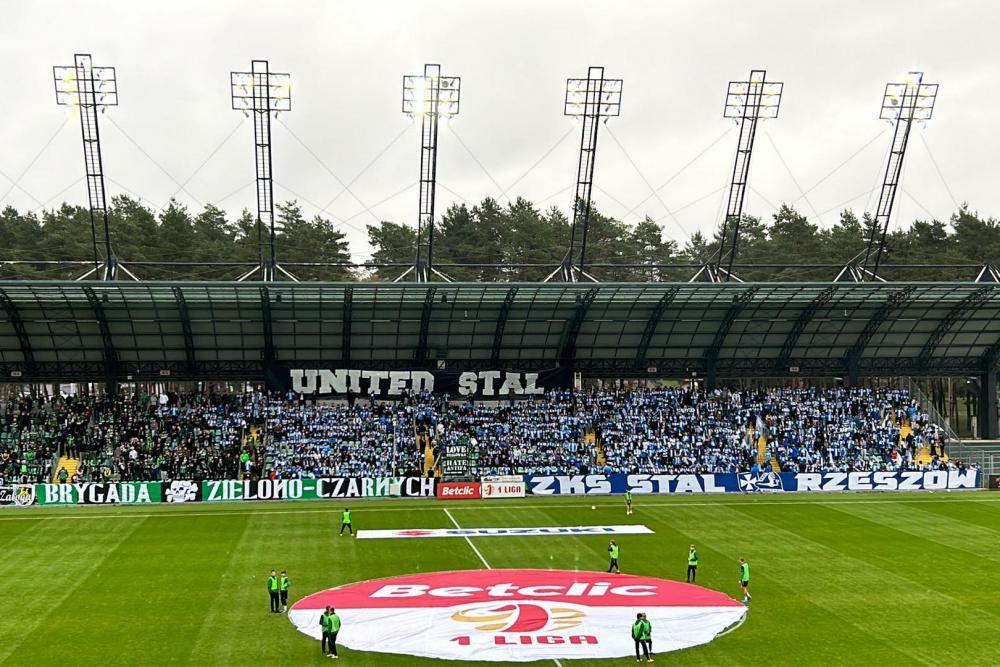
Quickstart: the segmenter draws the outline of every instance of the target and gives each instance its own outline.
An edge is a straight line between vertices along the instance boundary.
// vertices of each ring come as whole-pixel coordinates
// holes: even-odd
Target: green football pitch
[[[621,498],[529,498],[506,501],[358,501],[351,505],[356,529],[452,528],[446,509],[463,528],[645,524],[656,534],[619,536],[623,572],[683,580],[688,545],[695,542],[700,553],[699,584],[738,597],[737,558],[744,555],[752,565],[752,601],[745,624],[708,644],[658,657],[657,662],[688,665],[911,664],[994,665],[1000,657],[1000,493],[972,492],[945,494],[802,495],[637,497],[636,513],[626,518]],[[0,662],[23,665],[193,664],[204,665],[325,665],[318,642],[297,631],[284,615],[269,614],[265,580],[270,568],[287,569],[292,583],[290,601],[344,583],[411,573],[484,568],[481,558],[494,568],[540,568],[602,570],[607,567],[606,536],[561,536],[360,540],[337,536],[342,503],[238,504],[100,508],[27,509],[0,512],[0,578],[7,593],[0,624]],[[440,662],[399,655],[342,651],[340,663],[359,665],[428,665]],[[609,665],[633,659],[563,661],[564,665]]]

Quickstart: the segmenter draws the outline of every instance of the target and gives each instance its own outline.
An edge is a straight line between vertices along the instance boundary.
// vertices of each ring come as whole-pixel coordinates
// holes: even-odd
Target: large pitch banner
[[[935,471],[816,473],[775,473],[669,474],[624,474],[559,475],[549,476],[528,475],[524,477],[529,492],[536,495],[593,495],[622,494],[629,490],[636,494],[735,493],[780,492],[961,490],[976,489],[981,485],[980,472],[975,470],[941,470]]]
[[[584,658],[622,658],[632,655],[635,646],[629,631],[638,610],[647,614],[654,630],[654,648],[657,653],[680,650],[712,641],[718,634],[737,625],[747,613],[747,607],[724,594],[694,585],[643,576],[580,571],[498,570],[423,573],[351,584],[315,593],[292,604],[287,617],[301,632],[320,641],[319,617],[327,606],[334,606],[344,623],[338,640],[349,649],[451,660],[514,662]]]
[[[268,479],[252,480],[214,480],[201,482],[201,500],[209,502],[226,501],[290,500],[315,500],[345,498],[408,497],[435,497],[438,480],[413,477],[355,478],[338,477],[336,478],[273,480]]]
[[[162,501],[161,482],[125,482],[121,483],[35,484],[33,503],[41,505],[82,505],[105,504],[141,504],[158,503]]]

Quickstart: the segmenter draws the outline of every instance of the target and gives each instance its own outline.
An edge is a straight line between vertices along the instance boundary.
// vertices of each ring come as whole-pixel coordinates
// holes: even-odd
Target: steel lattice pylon
[[[914,123],[931,120],[938,90],[938,84],[926,84],[922,82],[923,72],[910,72],[906,83],[887,83],[884,93],[879,118],[893,122],[894,132],[875,216],[875,223],[871,228],[866,248],[840,271],[836,279],[860,282],[871,280],[883,281],[877,272],[886,249],[886,241],[891,217],[899,184],[910,133]]]
[[[118,105],[115,68],[111,67],[93,67],[90,54],[75,54],[73,66],[53,66],[53,72],[57,104],[74,108],[79,114],[85,164],[85,175],[91,224],[94,267],[79,278],[81,279],[95,275],[102,280],[117,280],[119,267],[113,251],[107,205],[106,189],[98,117],[108,107]],[[97,219],[103,222],[104,259],[100,258],[97,235]]]
[[[281,267],[277,260],[276,235],[279,230],[274,216],[271,144],[271,115],[291,110],[290,87],[290,74],[270,72],[268,60],[252,60],[251,72],[231,72],[231,91],[232,109],[241,111],[252,118],[254,129],[256,195],[257,204],[258,266],[240,276],[237,281],[244,281],[259,272],[262,281],[274,281],[279,272],[293,280],[297,280],[293,275]]]
[[[423,75],[404,75],[403,87],[402,112],[411,117],[420,117],[421,127],[421,151],[419,185],[419,206],[415,257],[414,265],[402,274],[397,281],[411,274],[416,282],[428,282],[435,276],[448,280],[446,276],[435,269],[433,263],[438,134],[440,117],[448,118],[457,115],[459,111],[461,77],[442,77],[440,64],[425,64]]]
[[[586,79],[567,79],[564,114],[582,118],[581,137],[576,176],[569,248],[565,257],[559,268],[547,277],[546,282],[558,278],[565,282],[578,282],[581,278],[596,282],[595,278],[586,272],[586,258],[587,240],[592,203],[592,193],[598,134],[601,119],[619,115],[623,81],[619,79],[605,79],[604,68],[591,66]]]
[[[712,282],[742,281],[732,273],[739,246],[739,230],[744,207],[750,164],[759,121],[777,118],[783,89],[783,82],[766,82],[766,70],[752,70],[748,81],[733,81],[728,85],[724,117],[734,119],[739,125],[739,140],[728,192],[726,212],[722,222],[720,246],[715,259],[702,266],[691,280],[707,279]]]

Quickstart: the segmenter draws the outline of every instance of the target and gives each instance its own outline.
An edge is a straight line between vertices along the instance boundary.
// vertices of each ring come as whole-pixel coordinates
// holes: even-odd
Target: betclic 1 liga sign
[[[630,630],[638,612],[645,612],[653,628],[653,648],[657,654],[705,644],[743,619],[747,607],[724,594],[693,585],[649,577],[559,570],[505,570],[501,569],[417,574],[352,584],[315,593],[293,604],[287,615],[300,631],[318,640],[322,637],[318,620],[325,606],[334,606],[344,623],[337,641],[350,649],[453,660],[504,661],[522,662],[547,659],[624,657],[635,654]]]

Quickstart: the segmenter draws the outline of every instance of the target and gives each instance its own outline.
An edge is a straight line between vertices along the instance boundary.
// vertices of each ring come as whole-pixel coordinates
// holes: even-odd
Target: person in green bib
[[[640,649],[647,662],[652,662],[653,660],[650,654],[651,630],[651,626],[643,613],[637,613],[636,620],[633,624],[631,630],[631,635],[635,643],[636,661],[641,662]]]
[[[691,544],[688,554],[688,563],[686,579],[687,583],[694,583],[696,580],[697,569],[699,562],[699,557],[694,544]]]
[[[288,596],[290,583],[286,571],[282,570],[279,580],[280,600],[283,612],[287,613],[288,609]]]
[[[342,524],[339,535],[342,536],[345,529],[346,528],[353,537],[352,521],[351,518],[351,513],[349,509],[345,507],[342,516]]]
[[[619,546],[616,544],[615,540],[611,540],[608,549],[610,556],[610,563],[608,573],[614,572],[619,574],[620,572],[618,561],[620,550]]]
[[[749,593],[748,588],[750,581],[750,573],[749,566],[745,558],[741,557],[739,560],[740,566],[740,584],[744,597],[742,601],[745,605],[753,598]]]
[[[272,569],[267,580],[267,588],[270,599],[270,613],[280,613],[279,598],[279,592],[280,586],[276,571]]]
[[[631,490],[626,490],[625,495],[625,499],[626,505],[627,515],[631,515],[633,512],[633,505],[632,494]]]
[[[336,647],[336,638],[340,628],[341,622],[340,618],[336,613],[333,607],[327,606],[320,617],[320,623],[322,634],[322,640],[321,647],[324,654],[336,659],[338,657]]]

